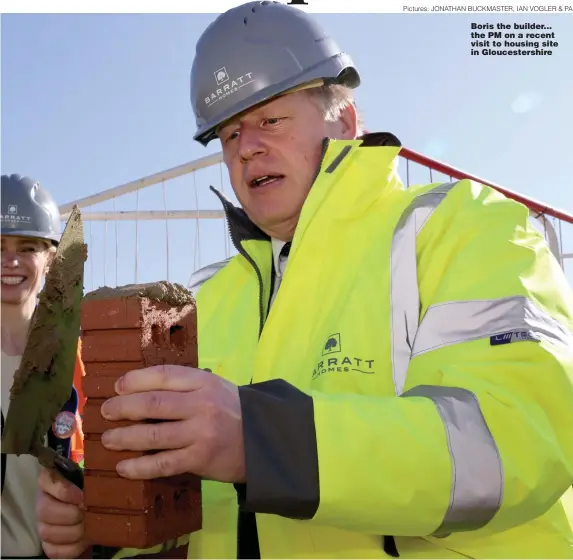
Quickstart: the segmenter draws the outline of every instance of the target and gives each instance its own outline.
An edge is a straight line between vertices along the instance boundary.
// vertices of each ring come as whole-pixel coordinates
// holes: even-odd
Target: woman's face
[[[43,278],[53,257],[54,249],[51,243],[45,240],[31,237],[1,236],[1,300],[2,304],[20,305],[26,303],[31,298],[35,299],[40,291]]]

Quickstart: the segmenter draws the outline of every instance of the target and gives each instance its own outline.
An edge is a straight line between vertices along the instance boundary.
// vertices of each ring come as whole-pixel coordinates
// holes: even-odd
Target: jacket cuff
[[[239,387],[243,426],[246,472],[246,484],[243,492],[239,492],[239,504],[243,510],[258,513],[273,514],[295,519],[311,519],[317,511],[320,499],[317,444],[314,417],[313,398],[283,380],[279,379]]]

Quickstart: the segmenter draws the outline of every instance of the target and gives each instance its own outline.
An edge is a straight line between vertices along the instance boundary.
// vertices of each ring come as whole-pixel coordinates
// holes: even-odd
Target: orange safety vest
[[[72,436],[71,443],[70,458],[78,464],[83,464],[84,455],[83,432],[82,428],[83,412],[86,399],[83,392],[82,385],[83,378],[85,375],[85,368],[81,356],[82,344],[79,338],[74,373],[73,383],[77,393],[78,401],[78,405],[76,413],[76,430]]]

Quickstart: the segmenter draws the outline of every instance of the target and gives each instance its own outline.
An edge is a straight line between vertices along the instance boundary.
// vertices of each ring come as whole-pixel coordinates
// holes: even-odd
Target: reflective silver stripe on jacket
[[[442,303],[429,307],[419,327],[412,349],[412,357],[445,346],[513,332],[519,336],[522,332],[534,339],[544,338],[554,344],[569,346],[573,344],[571,337],[557,321],[522,295],[492,300],[462,301]]]
[[[445,346],[485,338],[515,336],[522,340],[547,340],[555,344],[573,345],[571,337],[558,322],[522,295],[493,300],[448,302],[430,306],[420,324],[420,299],[417,275],[416,237],[432,214],[456,183],[446,183],[417,197],[403,215],[395,231],[392,245],[391,266],[392,340],[392,367],[395,392],[402,397],[425,397],[433,401],[444,425],[452,466],[452,486],[449,506],[440,526],[433,535],[442,537],[454,532],[476,530],[488,524],[500,509],[503,497],[503,467],[498,449],[482,413],[477,397],[467,389],[438,386],[417,386],[403,393],[411,357]]]
[[[403,391],[412,349],[419,323],[420,306],[417,273],[416,237],[433,212],[456,183],[445,183],[415,198],[403,214],[395,230],[391,250],[391,322],[392,372],[396,394],[400,395]]]
[[[433,401],[445,427],[448,446],[452,463],[452,486],[449,507],[439,528],[434,532],[434,536],[443,537],[453,532],[476,530],[488,524],[495,515],[501,506],[503,494],[503,467],[497,447],[481,411],[477,397],[470,391],[465,389],[437,386],[421,386],[415,387],[404,393],[401,397],[426,397]]]
[[[205,282],[211,278],[220,270],[225,267],[232,257],[226,259],[218,262],[212,263],[194,272],[191,277],[189,282],[188,289],[196,296],[200,288]]]

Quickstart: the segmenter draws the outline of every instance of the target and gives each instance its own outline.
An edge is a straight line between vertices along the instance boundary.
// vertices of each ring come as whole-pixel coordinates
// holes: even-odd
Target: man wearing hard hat
[[[395,170],[400,143],[392,133],[363,134],[351,93],[360,77],[349,56],[303,11],[275,2],[250,2],[220,15],[199,38],[191,75],[191,98],[197,121],[195,139],[204,145],[218,138],[241,210],[220,195],[238,256],[195,273],[194,284],[199,313],[200,369],[171,366],[129,372],[118,386],[119,395],[101,406],[106,419],[165,418],[172,422],[110,430],[101,439],[109,449],[164,449],[157,454],[118,463],[118,472],[129,479],[148,479],[190,471],[203,477],[203,529],[145,553],[166,557],[168,547],[183,546],[188,558],[572,558],[571,497],[573,466],[573,297],[560,268],[545,242],[528,222],[528,208],[470,180],[404,188]],[[42,521],[45,548],[53,558],[82,553],[85,548],[81,510],[67,501],[69,486],[55,487],[43,476]],[[60,512],[60,527],[49,527],[50,511]],[[121,550],[116,557],[132,556],[143,551]]]
[[[50,193],[35,180],[18,174],[1,175],[1,355],[2,382],[1,386],[2,432],[10,404],[10,393],[15,374],[19,368],[27,341],[32,318],[45,275],[50,265],[60,239],[60,215],[56,204]],[[1,520],[2,525],[1,552],[3,558],[43,558],[41,542],[37,529],[35,506],[40,467],[37,459],[30,455],[13,456],[2,453],[2,497]],[[83,448],[80,413],[83,406],[83,396],[80,383],[83,366],[78,352],[75,369],[75,387],[46,437],[50,447],[78,462],[83,461]]]

